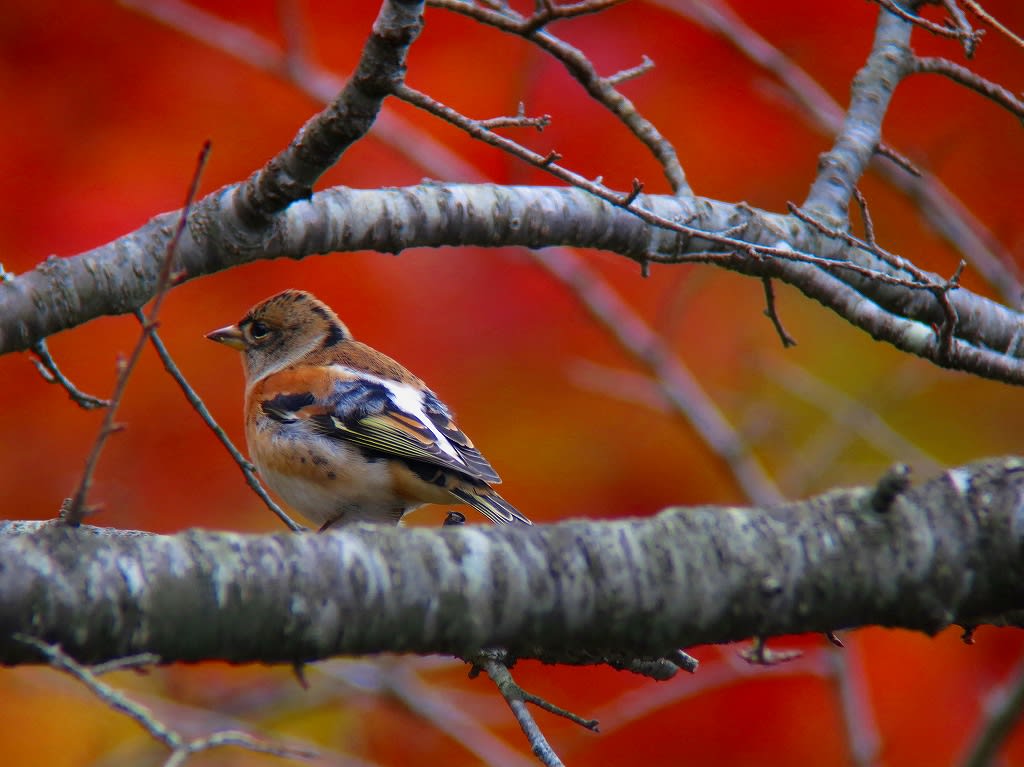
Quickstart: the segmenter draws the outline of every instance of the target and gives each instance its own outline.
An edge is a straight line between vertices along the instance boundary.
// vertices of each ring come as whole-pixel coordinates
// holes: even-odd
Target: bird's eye
[[[251,337],[255,340],[260,340],[266,337],[270,332],[270,327],[265,323],[261,321],[253,321],[250,326],[250,331]]]

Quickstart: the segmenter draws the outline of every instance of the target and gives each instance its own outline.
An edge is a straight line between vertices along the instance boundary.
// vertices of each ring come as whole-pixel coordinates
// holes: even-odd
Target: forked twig
[[[32,361],[45,382],[62,386],[73,401],[82,408],[87,410],[107,407],[110,403],[106,400],[92,396],[78,389],[69,378],[64,375],[50,353],[45,340],[41,340],[31,347],[33,357]],[[0,264],[0,281],[6,282],[14,279],[13,275]]]
[[[594,732],[598,731],[598,721],[585,719],[542,698],[526,691],[515,682],[507,666],[484,651],[469,659],[474,666],[474,672],[481,669],[486,673],[506,701],[527,738],[533,752],[546,767],[564,767],[563,763],[550,745],[525,704],[530,703],[548,712],[566,719]]]
[[[54,669],[67,673],[82,683],[102,702],[112,710],[125,714],[141,726],[154,738],[170,750],[171,754],[164,763],[164,767],[176,767],[182,764],[193,754],[224,746],[237,746],[254,752],[274,755],[282,757],[310,759],[316,756],[315,752],[266,742],[247,733],[236,730],[224,730],[199,738],[189,740],[157,719],[149,708],[132,700],[99,679],[95,669],[90,669],[80,664],[57,645],[47,643],[28,635],[16,634],[15,638],[25,644],[36,648],[47,660]],[[131,667],[138,667],[140,658],[136,656],[130,659],[120,659],[119,668],[129,667],[122,661],[133,660]],[[103,671],[114,670],[106,667],[111,664],[104,664]]]
[[[60,385],[77,405],[87,410],[103,408],[110,406],[111,402],[91,395],[78,389],[70,379],[65,376],[50,353],[45,340],[35,343],[32,348],[33,362],[40,374],[46,382]]]
[[[990,14],[975,0],[959,0],[976,15],[994,28],[1019,47],[1024,48],[1024,40],[1009,29]]]

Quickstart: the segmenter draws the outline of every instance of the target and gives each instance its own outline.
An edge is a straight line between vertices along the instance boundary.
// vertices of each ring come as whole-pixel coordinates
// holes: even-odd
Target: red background
[[[401,360],[439,392],[505,479],[502,494],[535,520],[646,515],[671,504],[745,502],[742,490],[686,423],[653,408],[594,390],[604,374],[584,365],[643,372],[523,250],[411,250],[396,258],[369,252],[254,264],[183,285],[170,294],[161,317],[161,334],[184,373],[234,439],[241,443],[239,360],[202,334],[237,319],[253,303],[287,286],[309,289],[334,306],[357,336]],[[26,272],[49,255],[68,256],[102,244],[181,204],[200,145],[213,140],[203,192],[244,178],[283,146],[319,105],[286,82],[113,3],[6,3],[0,25],[0,87],[3,93],[0,259],[10,272]],[[663,685],[606,670],[551,669],[524,662],[515,671],[522,685],[603,723],[597,736],[540,713],[540,723],[568,764],[844,765],[865,749],[881,765],[954,764],[983,720],[986,702],[1020,657],[1019,631],[982,629],[970,648],[952,630],[933,640],[904,632],[868,630],[845,635],[846,651],[834,652],[817,636],[772,643],[809,651],[803,662],[755,673],[735,662],[735,648],[697,648],[701,672]],[[800,345],[784,352],[765,317],[759,282],[709,268],[658,268],[644,281],[633,263],[604,252],[584,257],[666,338],[791,498],[875,478],[893,461],[909,461],[922,476],[971,459],[1018,450],[1024,419],[1019,390],[906,359],[783,286],[777,288],[781,319]],[[828,140],[808,126],[779,85],[717,37],[669,11],[636,2],[552,28],[588,54],[602,75],[635,66],[646,52],[658,67],[621,88],[674,144],[697,194],[778,210],[804,197]],[[195,734],[234,725],[315,744],[330,764],[351,753],[384,764],[479,762],[408,703],[433,701],[449,724],[464,714],[503,739],[529,764],[528,748],[501,700],[485,680],[466,681],[463,667],[388,658],[375,664],[337,660],[310,670],[311,692],[300,691],[287,670],[200,665],[115,678],[171,725]],[[556,64],[523,42],[430,9],[425,32],[409,54],[409,83],[475,118],[514,113],[521,100],[530,114],[552,114],[549,130],[506,133],[543,152],[557,148],[570,168],[624,190],[638,176],[650,193],[667,191],[655,164],[623,127],[587,98]],[[95,524],[171,533],[191,526],[258,531],[279,528],[148,349],[118,414],[127,429],[110,440],[90,498],[103,506]],[[1024,258],[1020,122],[990,103],[937,77],[917,77],[901,85],[885,123],[885,138],[957,193],[1018,263]],[[44,385],[25,354],[0,358],[4,418],[0,422],[0,481],[9,518],[49,518],[74,489],[102,415],[77,409],[58,387]],[[65,765],[151,761],[159,751],[134,723],[96,703],[80,686],[46,669],[14,669],[0,674],[0,749],[7,763]],[[845,105],[850,81],[869,49],[878,7],[861,1],[767,3],[735,2],[742,17]],[[104,318],[50,339],[52,354],[81,389],[108,397],[118,361],[138,336],[134,318]],[[881,243],[924,267],[950,275],[960,257],[922,222],[913,203],[872,175],[863,181]],[[308,53],[340,77],[352,70],[377,4],[305,2]],[[345,155],[323,183],[365,187],[407,185],[435,176],[372,134]],[[403,105],[388,106],[495,182],[551,184],[549,177]],[[990,30],[971,66],[1019,93],[1024,53]],[[224,1],[202,5],[281,46],[283,39],[275,3]],[[833,416],[846,400],[874,411],[914,446],[879,449]],[[836,669],[842,667],[866,722],[848,735]],[[1024,7],[1009,0],[985,5],[1013,30],[1024,31]],[[271,758],[222,749],[196,764],[272,763]],[[914,33],[917,49],[963,61],[956,44]],[[802,373],[824,385],[823,405],[806,401],[792,378]],[[433,697],[402,697],[408,677],[427,683]],[[1005,754],[1024,764],[1024,740],[1016,734]],[[436,525],[444,510],[424,509],[418,522]],[[969,269],[963,281],[974,290],[990,291]]]

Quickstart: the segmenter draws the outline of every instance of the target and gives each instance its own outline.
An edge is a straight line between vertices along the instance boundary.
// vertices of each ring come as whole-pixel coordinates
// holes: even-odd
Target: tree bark
[[[571,521],[533,528],[463,527],[436,530],[356,526],[325,534],[246,535],[195,530],[167,536],[47,523],[9,522],[0,527],[0,661],[10,664],[41,662],[38,652],[17,637],[24,634],[61,646],[80,661],[94,663],[143,652],[154,653],[164,661],[303,662],[341,654],[400,652],[469,655],[482,648],[502,646],[520,658],[572,654],[662,657],[680,647],[759,636],[881,625],[934,633],[951,624],[1021,625],[1024,605],[1024,459],[1008,456],[954,468],[911,490],[896,471],[874,486],[835,491],[804,501],[765,508],[703,507],[667,509],[654,517],[605,522]]]

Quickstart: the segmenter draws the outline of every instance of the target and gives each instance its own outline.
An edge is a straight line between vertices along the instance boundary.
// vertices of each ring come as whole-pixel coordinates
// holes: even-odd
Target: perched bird
[[[242,351],[245,376],[245,426],[250,457],[267,483],[284,501],[323,530],[333,525],[361,521],[396,524],[405,514],[426,503],[466,503],[497,523],[532,523],[489,486],[501,480],[488,462],[453,422],[449,410],[423,382],[391,358],[354,339],[332,309],[307,292],[288,289],[252,307],[238,323],[208,333],[207,338]]]

